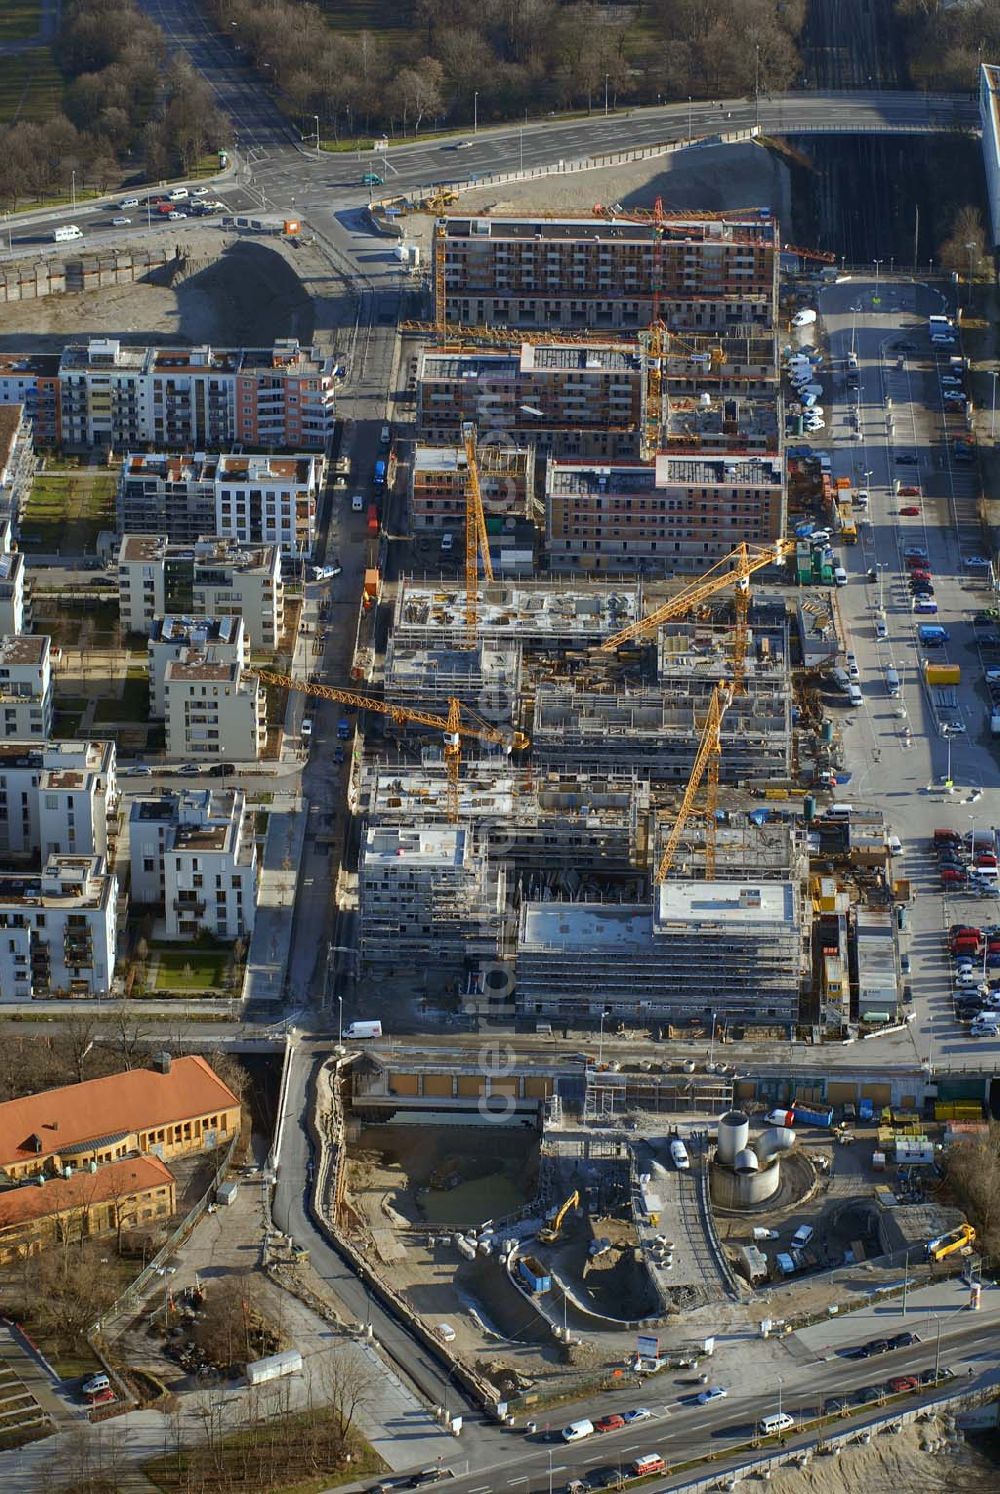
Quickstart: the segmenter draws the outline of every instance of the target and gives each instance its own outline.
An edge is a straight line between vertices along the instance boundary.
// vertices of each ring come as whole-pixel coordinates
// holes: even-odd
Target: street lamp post
[[[478,132],[478,89],[474,93],[474,134]]]
[[[947,763],[945,785],[947,792],[951,793],[953,788],[952,771],[952,766],[951,762],[952,754],[952,740],[950,731],[946,737],[947,747]]]
[[[940,1317],[935,1317],[936,1329],[936,1344],[934,1370],[934,1382],[936,1386],[939,1382],[940,1362],[941,1328],[941,1321]]]
[[[553,1494],[553,1453],[551,1447],[548,1451],[548,1494]]]
[[[75,213],[76,203],[76,188],[75,184],[76,180],[76,173],[75,169],[71,171],[71,199],[72,209]]]
[[[342,1045],[343,1023],[343,994],[337,993],[338,1009],[338,1050]]]
[[[608,1014],[608,1010],[605,1006],[602,1010],[600,1018],[598,1058],[598,1064],[602,1064],[604,1026],[605,1020]]]
[[[318,114],[313,117],[314,119],[316,128],[315,132],[316,144],[316,151],[318,155],[320,152],[320,120]]]
[[[605,115],[607,118],[609,111],[609,85],[610,73],[605,73],[605,102],[604,109]]]
[[[691,142],[693,133],[692,106],[692,97],[689,95],[688,102],[688,127],[687,138],[689,144]]]
[[[778,1415],[780,1420],[782,1413],[783,1378],[779,1376],[777,1379],[778,1389]]]
[[[972,304],[971,303],[973,272],[973,258],[976,248],[975,242],[967,242],[965,247],[969,255],[969,266],[967,290],[966,305]]]
[[[760,46],[758,42],[755,46],[755,126],[759,129],[760,119],[760,112],[759,108],[760,98],[760,83],[759,79],[760,67]]]
[[[523,126],[519,130],[519,168],[523,173]]]
[[[990,431],[991,441],[995,441],[996,437],[997,384],[998,378],[998,371],[994,370],[992,374],[993,385],[992,392],[991,423]]]
[[[909,1281],[909,1258],[912,1247],[906,1247],[904,1266],[904,1277],[902,1301],[902,1314],[905,1315],[907,1308],[907,1300]]]
[[[711,1030],[709,1056],[708,1061],[710,1067],[714,1059],[714,1046],[716,1026],[716,1018],[717,1014],[714,1010],[711,1014]]]
[[[880,259],[875,259],[873,262],[875,269],[875,293],[877,297],[879,285],[879,274],[880,268],[884,261]]]

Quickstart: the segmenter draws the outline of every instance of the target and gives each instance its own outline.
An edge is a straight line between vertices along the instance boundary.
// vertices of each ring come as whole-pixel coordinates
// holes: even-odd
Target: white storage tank
[[[718,1136],[717,1147],[718,1161],[725,1166],[734,1166],[740,1153],[747,1149],[749,1141],[749,1117],[743,1111],[731,1110],[721,1116],[718,1125]]]

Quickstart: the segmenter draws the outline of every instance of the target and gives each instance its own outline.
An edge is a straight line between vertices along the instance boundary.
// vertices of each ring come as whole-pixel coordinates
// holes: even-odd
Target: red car
[[[922,511],[918,505],[908,505],[900,508],[899,513],[902,516],[919,516]]]
[[[940,876],[942,883],[951,883],[966,881],[966,873],[949,868],[942,868],[940,872]]]
[[[595,1430],[600,1433],[615,1431],[623,1428],[626,1424],[624,1417],[619,1414],[610,1414],[594,1422]]]
[[[892,1378],[888,1383],[888,1387],[890,1391],[897,1394],[915,1391],[919,1388],[919,1378],[909,1375],[902,1375]]]
[[[906,485],[899,487],[898,492],[899,496],[908,497],[921,497],[921,487],[914,485]]]

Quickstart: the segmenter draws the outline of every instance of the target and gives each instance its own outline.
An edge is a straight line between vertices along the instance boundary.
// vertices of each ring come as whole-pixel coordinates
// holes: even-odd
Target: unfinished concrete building
[[[662,883],[642,903],[526,901],[520,909],[516,958],[516,1004],[519,1015],[569,1023],[598,1021],[603,1013],[633,1026],[685,1023],[693,1018],[736,1024],[790,1024],[797,1020],[805,963],[801,892],[792,880],[744,882],[675,880]]]
[[[420,445],[414,449],[410,474],[410,516],[413,529],[419,532],[464,528],[468,469],[464,445]],[[498,521],[522,521],[533,524],[540,522],[542,508],[535,500],[535,454],[532,446],[520,447],[512,441],[508,444],[486,443],[479,446],[477,456],[482,501],[490,533],[496,532]]]
[[[384,695],[392,703],[427,710],[440,709],[447,713],[447,700],[456,698],[499,727],[511,728],[521,688],[521,649],[513,638],[481,637],[474,648],[448,647],[418,647],[406,644],[393,635],[387,643],[384,670]]]
[[[701,738],[710,691],[696,675],[668,687],[661,684],[600,694],[559,682],[537,685],[530,731],[536,764],[596,772],[611,758],[621,767],[634,769],[660,782],[682,784],[688,779]],[[790,700],[777,688],[751,688],[748,694],[734,697],[723,721],[719,781],[730,784],[760,778],[787,779],[791,770],[791,735]]]
[[[513,346],[503,348],[423,350],[417,368],[417,430],[427,442],[441,443],[458,441],[463,422],[474,422],[482,437],[500,434],[517,443],[534,447],[539,454],[605,460],[638,458],[642,413],[642,369],[637,342],[588,343],[584,346],[518,342],[512,333]]]
[[[646,328],[657,314],[671,329],[705,334],[728,330],[771,330],[776,324],[780,234],[772,214],[753,210],[713,219],[673,218],[664,223],[616,218],[609,212],[556,218],[446,217],[434,242],[435,281],[438,292],[435,314],[438,324],[615,329]]]
[[[466,826],[400,824],[369,826],[362,845],[358,877],[359,901],[359,944],[362,966],[370,973],[423,966],[437,975],[460,979],[468,962],[493,961],[501,954],[506,923],[506,870],[488,860],[473,828]]]
[[[622,583],[604,582],[586,585],[545,581],[499,581],[480,585],[477,633],[480,639],[499,639],[541,657],[567,651],[591,649],[643,614],[642,595],[634,579]],[[418,581],[404,576],[398,586],[392,633],[397,648],[463,648],[467,642],[464,589],[458,583]]]

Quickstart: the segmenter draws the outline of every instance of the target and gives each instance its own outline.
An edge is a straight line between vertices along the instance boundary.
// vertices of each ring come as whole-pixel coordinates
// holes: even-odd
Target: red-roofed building
[[[240,1130],[240,1101],[201,1056],[192,1055],[174,1059],[161,1055],[151,1068],[139,1068],[78,1084],[66,1086],[0,1104],[0,1180],[12,1181],[43,1174],[50,1178],[68,1167],[83,1169],[94,1163],[100,1167],[139,1153],[148,1153],[161,1160],[226,1146]]]
[[[128,1228],[135,1228],[168,1218],[176,1211],[176,1184],[167,1166],[154,1156],[133,1155],[102,1165],[84,1169],[36,1183],[12,1187],[0,1194],[0,1264],[7,1264],[57,1241],[75,1241]]]

